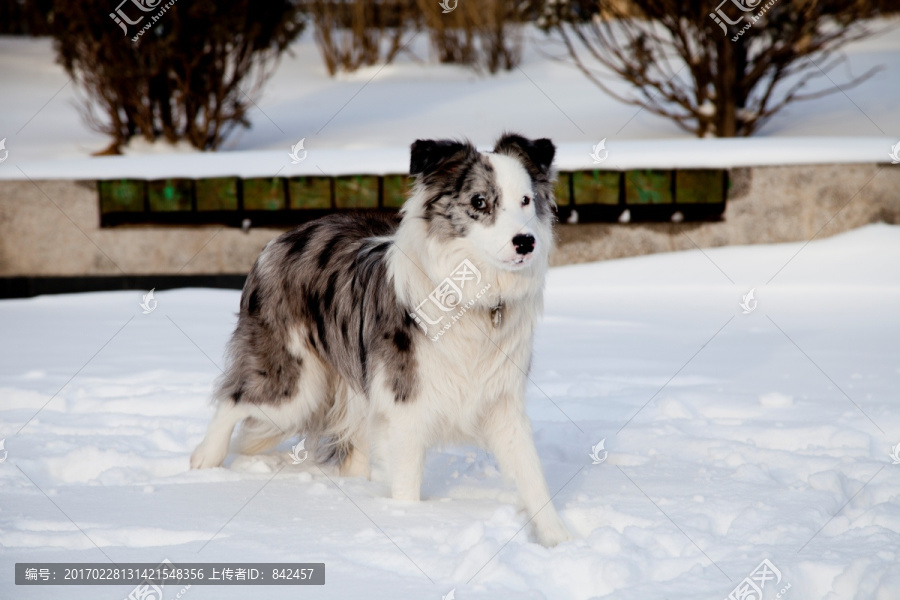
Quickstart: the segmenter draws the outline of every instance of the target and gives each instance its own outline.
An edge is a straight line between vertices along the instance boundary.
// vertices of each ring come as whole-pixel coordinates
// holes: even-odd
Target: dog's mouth
[[[529,254],[516,256],[516,257],[505,262],[506,266],[507,266],[514,270],[517,270],[526,266],[531,262],[532,262],[534,254],[530,252]]]

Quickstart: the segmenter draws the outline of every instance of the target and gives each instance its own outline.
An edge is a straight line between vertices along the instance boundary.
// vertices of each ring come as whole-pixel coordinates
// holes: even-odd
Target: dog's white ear
[[[410,175],[427,175],[459,162],[471,152],[477,152],[471,144],[452,140],[416,140],[411,146]]]
[[[533,179],[539,181],[545,179],[550,172],[551,167],[555,154],[555,146],[549,139],[543,138],[535,140],[530,140],[520,135],[506,132],[496,143],[494,149],[495,153],[508,155],[521,161]]]

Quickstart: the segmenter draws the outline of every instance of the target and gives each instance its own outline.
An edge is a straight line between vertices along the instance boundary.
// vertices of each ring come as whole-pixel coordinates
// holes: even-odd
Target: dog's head
[[[505,134],[497,142],[492,152],[479,152],[471,143],[448,140],[418,140],[412,144],[410,172],[416,179],[416,216],[425,220],[432,235],[446,241],[458,239],[467,241],[485,261],[502,270],[513,271],[525,268],[536,261],[545,264],[552,240],[552,224],[554,219],[553,174],[551,165],[555,154],[555,147],[549,139],[530,140],[516,134]],[[411,211],[405,206],[405,215]]]

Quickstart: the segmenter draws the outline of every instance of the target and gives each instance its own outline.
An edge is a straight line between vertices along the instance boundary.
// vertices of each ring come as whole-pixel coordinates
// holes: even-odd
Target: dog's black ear
[[[543,138],[535,140],[530,140],[518,134],[506,133],[495,143],[494,152],[500,154],[505,154],[518,159],[522,162],[532,177],[536,179],[540,176],[545,176],[549,173],[555,154],[555,147],[549,139]]]
[[[473,147],[469,144],[451,140],[416,140],[411,146],[410,175],[424,175],[434,172],[449,162],[463,158]]]

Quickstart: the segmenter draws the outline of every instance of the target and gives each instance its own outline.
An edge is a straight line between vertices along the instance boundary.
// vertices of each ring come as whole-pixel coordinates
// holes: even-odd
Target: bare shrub
[[[409,29],[414,29],[415,15],[412,6],[412,0],[385,1],[359,0],[309,0],[303,5],[311,19],[315,29],[315,38],[329,74],[333,75],[340,70],[354,71],[361,67],[379,63],[390,63],[401,50],[404,33]]]
[[[518,65],[521,59],[523,11],[530,5],[507,0],[459,0],[452,12],[444,13],[440,4],[433,0],[415,0],[424,20],[424,26],[429,34],[432,46],[440,62],[468,65],[479,70],[485,70],[494,73],[502,69],[509,70]],[[454,0],[448,0],[448,6],[453,6]]]
[[[847,44],[871,34],[867,19],[879,14],[876,4],[854,0],[746,0],[745,8],[737,11],[735,2],[725,2],[725,8],[734,11],[736,26],[712,19],[717,3],[673,0],[644,0],[628,5],[587,0],[560,0],[547,4],[546,24],[561,35],[573,63],[596,85],[615,98],[667,118],[698,136],[750,136],[787,104],[840,92],[869,78],[874,69],[836,85],[825,75],[844,60],[839,51]],[[595,67],[604,67],[633,86],[637,95],[625,97],[613,91]],[[748,28],[748,14],[761,17]],[[810,89],[810,82],[819,79],[818,89]]]
[[[245,113],[253,104],[251,97],[267,79],[279,55],[303,28],[296,4],[291,0],[217,2],[210,0],[190,0],[175,3],[154,22],[150,12],[129,29],[110,18],[111,5],[108,0],[85,0],[75,3],[58,0],[54,3],[51,27],[58,59],[83,94],[82,113],[91,126],[113,138],[108,153],[114,153],[136,135],[151,141],[163,139],[171,143],[186,141],[198,149],[216,149],[231,129],[248,124]],[[162,6],[161,0],[145,0],[145,5]],[[152,24],[138,37],[139,25]]]

